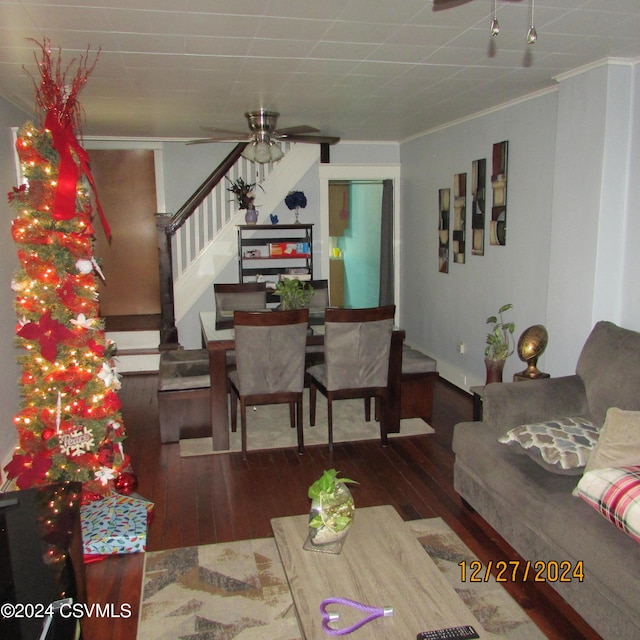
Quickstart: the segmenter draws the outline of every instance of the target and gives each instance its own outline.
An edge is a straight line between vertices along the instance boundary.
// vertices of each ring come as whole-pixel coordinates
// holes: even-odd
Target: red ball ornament
[[[47,441],[55,435],[55,430],[51,428],[46,428],[42,430],[41,436],[43,441]]]
[[[122,472],[116,479],[114,485],[117,492],[123,495],[130,495],[135,492],[138,486],[138,481],[136,475],[131,472]]]

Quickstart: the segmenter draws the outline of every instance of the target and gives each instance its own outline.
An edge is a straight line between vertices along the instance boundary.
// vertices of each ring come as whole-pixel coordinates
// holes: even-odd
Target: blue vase
[[[247,225],[254,225],[257,223],[257,219],[258,215],[256,210],[254,209],[247,209],[245,216],[245,221]]]

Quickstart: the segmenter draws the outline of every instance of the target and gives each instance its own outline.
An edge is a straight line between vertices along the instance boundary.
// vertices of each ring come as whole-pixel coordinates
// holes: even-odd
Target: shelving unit
[[[254,282],[259,275],[268,281],[277,282],[281,274],[287,273],[291,269],[305,269],[313,280],[313,224],[279,224],[277,225],[238,225],[238,250],[239,282]],[[270,298],[268,293],[268,302],[279,301],[277,297]],[[308,245],[308,252],[303,251],[304,245]]]

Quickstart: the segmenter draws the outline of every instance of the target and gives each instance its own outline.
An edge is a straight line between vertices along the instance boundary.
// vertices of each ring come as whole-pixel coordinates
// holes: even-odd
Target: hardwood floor
[[[520,558],[483,519],[465,507],[452,485],[453,456],[451,446],[453,426],[458,422],[472,419],[472,397],[442,380],[436,384],[432,425],[436,434],[391,440],[385,449],[376,441],[336,444],[332,456],[326,445],[307,447],[304,456],[299,456],[295,449],[249,452],[246,462],[236,453],[181,459],[177,444],[161,445],[159,441],[155,375],[132,375],[124,377],[120,395],[128,437],[124,446],[132,460],[139,483],[138,493],[155,503],[154,516],[148,535],[148,551],[242,539],[271,536],[270,518],[307,512],[309,505],[306,489],[325,469],[335,467],[345,476],[360,481],[353,491],[357,506],[393,505],[405,520],[440,516],[449,524],[481,560],[515,560]],[[88,618],[84,624],[84,640],[135,640],[143,563],[143,554],[116,556],[86,566],[88,603],[113,603],[117,611],[124,602],[132,606],[130,618]],[[505,583],[506,587],[549,639],[560,640],[582,639],[595,640],[600,637],[576,615],[548,585],[539,583]]]

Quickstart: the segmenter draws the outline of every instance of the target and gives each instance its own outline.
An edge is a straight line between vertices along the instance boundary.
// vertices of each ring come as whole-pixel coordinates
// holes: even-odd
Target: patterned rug
[[[247,450],[260,450],[278,448],[297,447],[297,431],[290,428],[288,405],[263,405],[247,411]],[[379,439],[380,435],[379,423],[374,421],[366,422],[364,418],[364,404],[362,399],[335,402],[333,406],[334,424],[334,442],[340,442],[373,439]],[[308,390],[305,390],[303,400],[304,418],[304,445],[324,444],[328,443],[327,420],[327,403],[322,395],[318,394],[317,404],[316,427],[309,426],[308,409]],[[180,456],[185,457],[222,453],[212,449],[211,437],[180,440]],[[389,437],[420,435],[434,433],[434,429],[420,418],[401,420],[400,434],[389,434]],[[240,427],[238,423],[237,431],[230,434],[230,451],[240,451]]]
[[[137,638],[142,640],[301,640],[291,597],[274,539],[264,538],[147,553]],[[473,554],[439,517],[405,523],[488,633],[497,638],[512,640],[544,640],[544,636],[503,588],[491,578],[488,582],[461,583],[459,562],[475,560]]]

